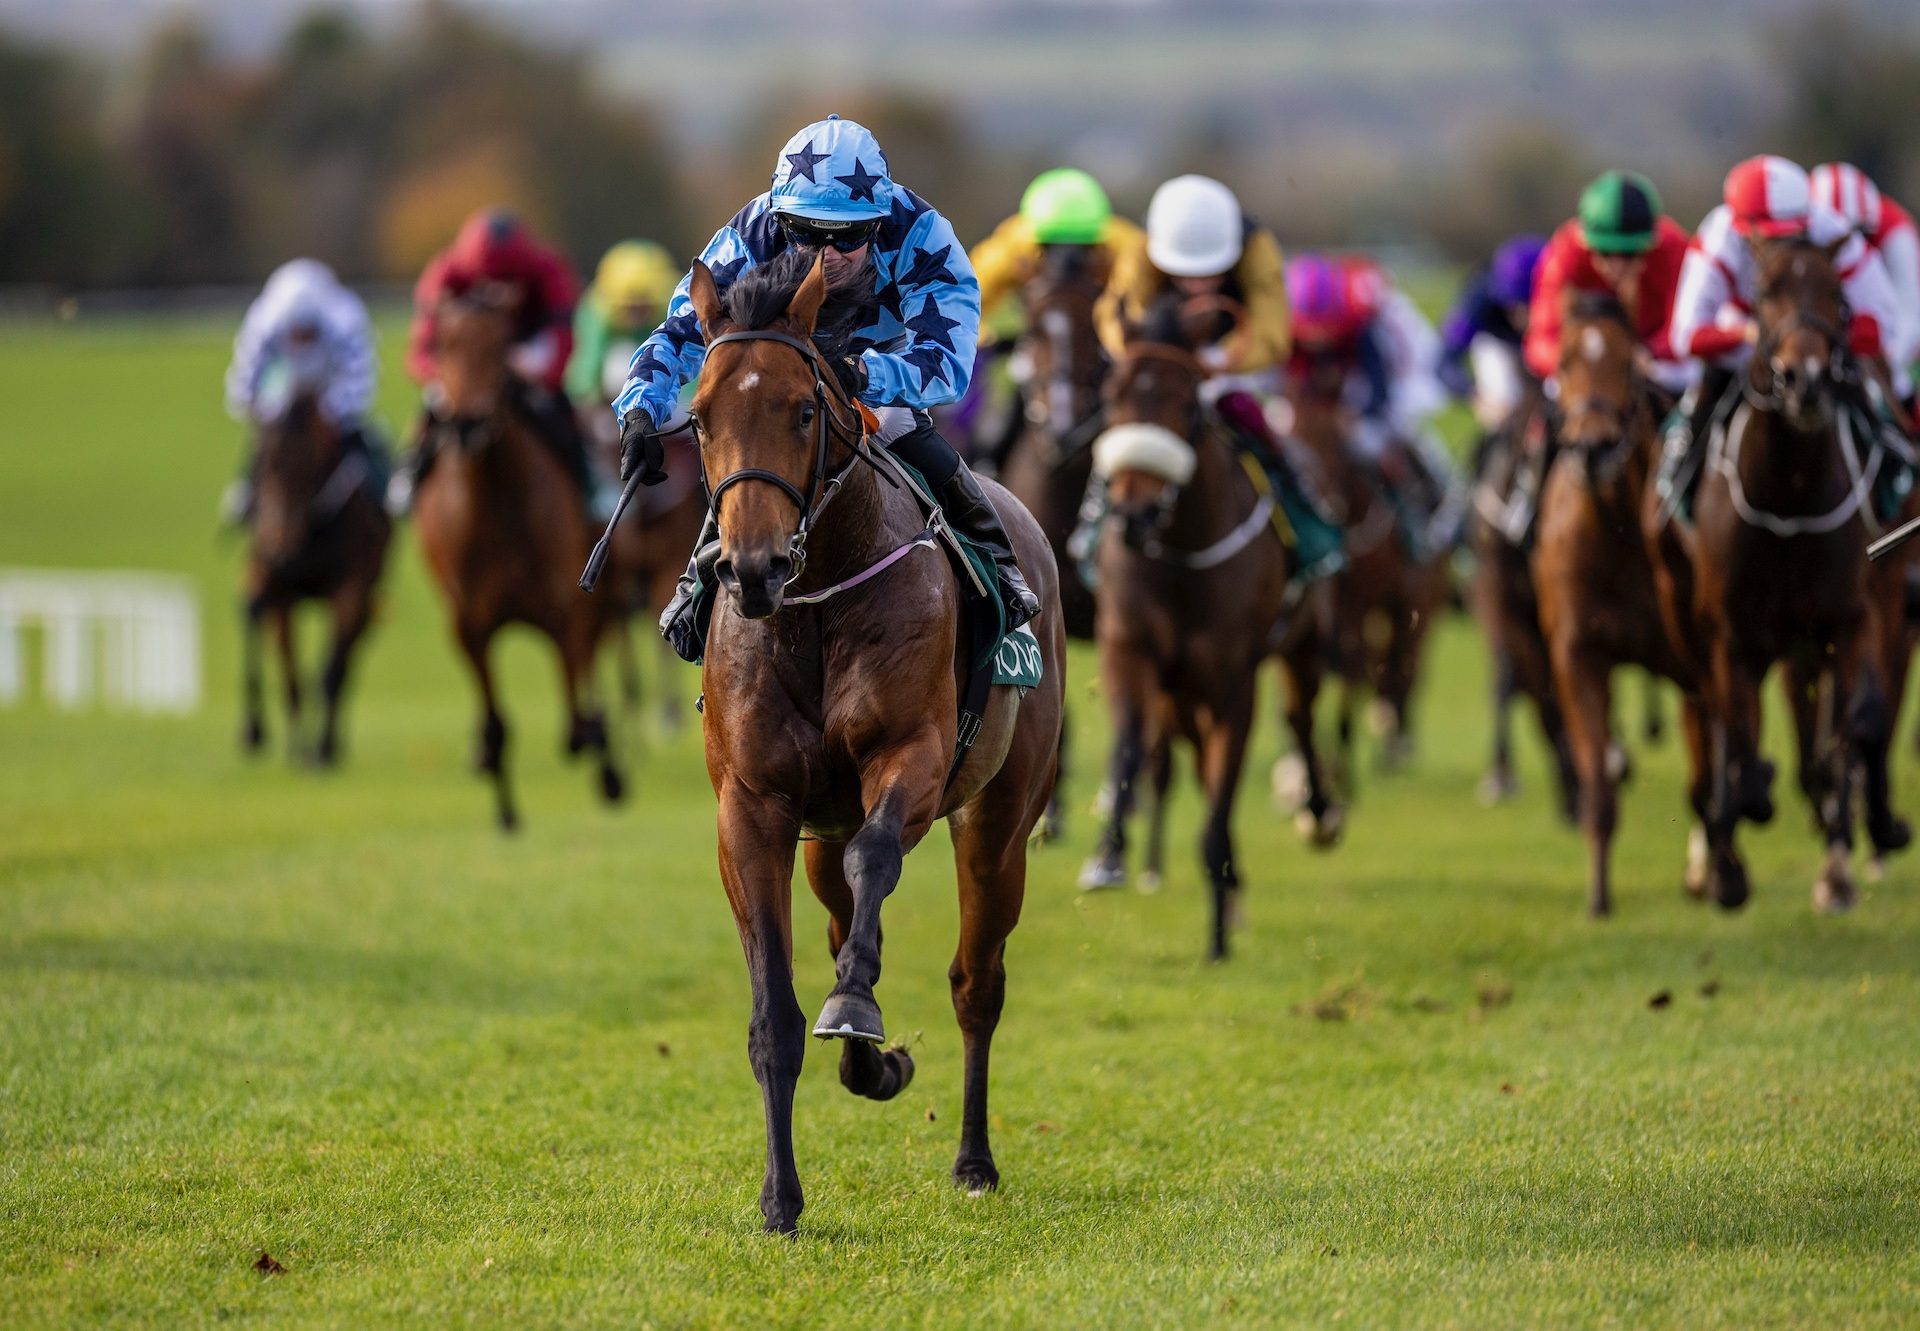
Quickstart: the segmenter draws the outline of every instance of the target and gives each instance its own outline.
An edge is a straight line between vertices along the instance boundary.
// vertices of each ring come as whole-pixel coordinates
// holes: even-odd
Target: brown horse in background
[[[332,642],[321,678],[322,720],[310,757],[320,765],[333,765],[339,756],[339,713],[354,650],[371,620],[392,527],[367,483],[365,455],[343,452],[338,429],[321,414],[313,392],[301,392],[277,420],[258,427],[249,559],[246,571],[243,632],[245,717],[242,746],[257,752],[265,739],[260,635],[264,625],[272,630],[280,658],[291,750],[304,757],[301,741],[303,690],[294,639],[293,612],[302,601],[326,601],[332,620]]]
[[[804,1203],[792,1143],[792,1105],[808,1028],[793,987],[791,881],[796,847],[804,836],[809,884],[827,909],[837,981],[812,1029],[817,1037],[844,1039],[839,1076],[849,1091],[883,1101],[899,1093],[914,1071],[905,1050],[880,1048],[885,1033],[873,989],[881,970],[881,904],[898,882],[904,858],[942,817],[948,820],[958,872],[961,938],[949,972],[954,1010],[965,1041],[963,1115],[954,1182],[973,1193],[996,1187],[999,1177],[988,1141],[988,1053],[1005,997],[1005,945],[1024,901],[1027,843],[1053,789],[1066,659],[1055,572],[1044,534],[1008,492],[983,480],[1044,609],[1032,625],[1043,659],[1043,682],[1031,691],[994,687],[972,747],[958,743],[959,694],[969,648],[961,631],[962,583],[939,550],[926,550],[925,520],[891,459],[875,456],[827,364],[842,348],[812,340],[827,293],[823,262],[797,250],[736,280],[723,307],[709,271],[696,262],[689,292],[709,349],[695,404],[703,473],[720,526],[717,598],[704,663],[706,759],[718,801],[719,868],[742,942],[753,991],[747,1050],[764,1098],[768,1154],[761,1204],[767,1230],[791,1233]]]
[[[1803,743],[1802,780],[1812,796],[1828,852],[1812,893],[1816,910],[1843,911],[1856,900],[1851,870],[1854,773],[1863,768],[1867,779],[1867,822],[1876,844],[1891,850],[1904,843],[1906,828],[1890,811],[1885,770],[1893,717],[1883,667],[1874,654],[1867,559],[1868,484],[1857,471],[1866,442],[1854,439],[1842,400],[1848,336],[1845,297],[1828,248],[1782,239],[1759,248],[1758,346],[1740,382],[1741,401],[1711,443],[1689,533],[1676,522],[1656,532],[1662,605],[1670,630],[1698,661],[1711,712],[1707,888],[1725,908],[1743,905],[1751,889],[1733,840],[1739,820],[1770,821],[1772,768],[1759,753],[1760,686],[1768,668],[1780,661],[1792,672]],[[1648,496],[1649,522],[1657,520],[1654,496]]]
[[[1354,720],[1361,692],[1369,687],[1386,713],[1381,763],[1391,771],[1411,752],[1411,710],[1426,634],[1448,595],[1445,558],[1418,563],[1409,556],[1392,506],[1348,444],[1350,431],[1343,402],[1345,370],[1324,360],[1288,387],[1292,436],[1304,445],[1326,479],[1328,503],[1346,531],[1347,566],[1333,576],[1333,616],[1327,664],[1343,683],[1338,732],[1346,780],[1353,781]]]
[[[1232,836],[1232,816],[1254,714],[1257,669],[1313,617],[1291,596],[1287,552],[1271,520],[1271,499],[1261,495],[1233,449],[1209,426],[1199,397],[1204,370],[1177,307],[1164,303],[1130,339],[1106,386],[1108,431],[1099,445],[1110,513],[1098,550],[1100,590],[1096,623],[1102,678],[1116,735],[1109,780],[1113,798],[1107,827],[1082,876],[1082,886],[1107,886],[1126,881],[1126,828],[1141,771],[1150,764],[1156,799],[1147,870],[1157,875],[1172,743],[1182,738],[1194,747],[1209,809],[1200,848],[1212,895],[1209,957],[1223,959],[1241,885]],[[1302,682],[1303,702],[1289,711],[1308,767],[1312,820],[1337,835],[1339,816],[1326,791],[1312,743],[1311,713],[1317,672]]]
[[[512,334],[509,315],[481,295],[443,301],[436,320],[436,359],[443,399],[424,427],[444,436],[435,465],[417,489],[414,512],[423,554],[450,605],[453,631],[480,689],[483,711],[476,765],[494,781],[497,823],[506,831],[519,823],[506,769],[507,728],[498,705],[488,652],[493,635],[510,623],[527,623],[551,639],[559,653],[563,693],[569,716],[568,753],[595,752],[600,792],[609,803],[622,799],[625,783],[612,755],[606,719],[593,694],[592,668],[597,644],[617,606],[613,599],[585,597],[575,583],[593,540],[581,496],[561,463],[516,404],[506,359]]]
[[[1556,414],[1557,457],[1542,489],[1532,566],[1542,628],[1577,770],[1580,821],[1590,847],[1590,914],[1599,918],[1611,912],[1610,855],[1617,822],[1617,785],[1611,677],[1622,665],[1635,665],[1680,684],[1691,769],[1690,798],[1698,818],[1707,815],[1705,725],[1691,670],[1670,639],[1660,615],[1651,560],[1641,516],[1661,449],[1658,427],[1667,407],[1656,389],[1635,372],[1637,339],[1629,312],[1610,295],[1584,295],[1571,298],[1561,334]]]
[[[1509,420],[1484,438],[1479,449],[1466,537],[1475,559],[1467,599],[1484,635],[1493,667],[1493,750],[1489,769],[1479,788],[1483,804],[1505,802],[1519,787],[1513,770],[1511,713],[1515,698],[1526,697],[1532,704],[1553,761],[1561,814],[1570,821],[1577,817],[1578,782],[1539,616],[1529,544],[1508,530],[1507,506],[1525,430],[1544,402],[1538,385],[1529,380],[1527,392]]]
[[[1021,287],[1027,323],[1013,354],[1024,363],[1024,423],[1007,455],[1000,479],[1030,512],[1049,540],[1060,574],[1060,607],[1067,636],[1085,641],[1094,636],[1094,596],[1074,567],[1067,543],[1076,526],[1092,468],[1092,445],[1104,420],[1101,389],[1109,364],[1095,329],[1094,308],[1103,291],[1111,266],[1102,253],[1082,246],[1053,246],[1046,249],[1039,269]],[[1060,834],[1063,818],[1061,792],[1057,787],[1040,830],[1048,840]],[[1063,721],[1059,781],[1064,786],[1068,764],[1068,730]]]

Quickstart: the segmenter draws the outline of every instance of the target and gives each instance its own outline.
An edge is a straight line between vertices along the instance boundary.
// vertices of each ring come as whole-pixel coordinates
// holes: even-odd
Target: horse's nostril
[[[714,573],[721,585],[729,590],[737,590],[740,584],[732,560],[720,560],[714,566]]]

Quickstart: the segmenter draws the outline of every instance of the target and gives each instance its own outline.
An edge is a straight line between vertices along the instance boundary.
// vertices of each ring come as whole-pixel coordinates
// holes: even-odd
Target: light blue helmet
[[[782,149],[773,174],[769,201],[772,212],[825,221],[852,221],[886,217],[891,210],[893,190],[887,160],[872,133],[858,123],[832,116],[807,126],[792,137]]]

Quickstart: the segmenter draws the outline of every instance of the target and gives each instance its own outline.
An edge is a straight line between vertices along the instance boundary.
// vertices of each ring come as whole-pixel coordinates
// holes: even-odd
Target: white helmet
[[[1147,251],[1151,262],[1164,273],[1177,277],[1204,277],[1227,273],[1239,260],[1243,247],[1243,214],[1235,194],[1218,180],[1198,175],[1187,175],[1168,180],[1155,191],[1147,211]]]

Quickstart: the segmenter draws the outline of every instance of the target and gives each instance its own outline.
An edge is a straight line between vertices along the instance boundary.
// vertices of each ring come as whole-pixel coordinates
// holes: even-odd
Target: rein
[[[1749,499],[1738,471],[1747,428],[1758,408],[1750,401],[1742,401],[1733,418],[1714,439],[1708,466],[1725,478],[1730,498],[1741,522],[1781,538],[1830,534],[1859,513],[1870,536],[1878,536],[1882,530],[1866,501],[1879,474],[1884,459],[1882,450],[1874,449],[1870,462],[1863,466],[1853,431],[1852,412],[1844,407],[1838,412],[1837,433],[1841,456],[1852,482],[1841,501],[1823,514],[1804,516],[1784,516],[1754,507]]]

